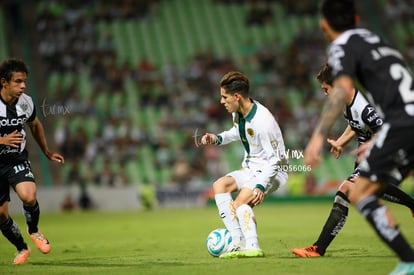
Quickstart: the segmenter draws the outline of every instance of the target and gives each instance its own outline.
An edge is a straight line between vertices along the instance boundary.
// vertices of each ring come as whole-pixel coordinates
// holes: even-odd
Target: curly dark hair
[[[248,97],[249,93],[249,79],[243,73],[235,71],[230,71],[223,76],[220,82],[220,87],[224,89],[227,93],[231,94],[238,93],[245,97]]]
[[[327,84],[332,86],[333,82],[332,72],[332,68],[326,63],[320,70],[317,74],[316,79],[321,83],[325,82]]]
[[[15,58],[11,58],[3,61],[0,65],[0,80],[4,78],[7,82],[11,80],[13,73],[18,72],[23,72],[27,74],[28,74],[28,68],[26,64],[21,60]],[[0,88],[2,88],[2,85],[0,81]]]

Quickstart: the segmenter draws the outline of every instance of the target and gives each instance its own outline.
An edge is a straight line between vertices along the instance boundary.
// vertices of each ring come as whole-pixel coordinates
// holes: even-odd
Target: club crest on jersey
[[[19,105],[21,106],[20,107],[24,112],[28,110],[28,104],[24,103],[23,103]]]
[[[254,137],[254,132],[252,128],[248,128],[247,131],[248,135],[252,137]]]
[[[357,111],[355,111],[353,112],[353,116],[356,120],[359,116],[359,115]]]

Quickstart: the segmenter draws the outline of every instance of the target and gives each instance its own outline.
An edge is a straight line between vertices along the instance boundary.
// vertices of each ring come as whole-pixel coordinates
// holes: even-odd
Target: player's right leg
[[[0,230],[5,237],[16,247],[17,253],[14,259],[13,264],[22,264],[26,262],[30,254],[30,250],[24,240],[20,230],[18,226],[9,215],[9,209],[8,207],[10,199],[10,186],[8,180],[0,177]]]
[[[8,214],[3,214],[5,213],[1,211],[8,211],[8,202],[4,202],[0,209],[0,229],[2,233],[17,249],[17,253],[13,261],[14,264],[24,264],[27,260],[30,255],[30,249],[24,241],[20,230],[18,226]]]
[[[215,201],[221,218],[224,224],[229,231],[232,237],[232,242],[227,252],[219,256],[225,259],[226,255],[230,258],[237,257],[237,254],[243,244],[243,237],[239,222],[233,205],[233,199],[230,193],[237,191],[237,185],[234,178],[230,176],[224,176],[216,181],[213,185],[213,189],[215,194]]]

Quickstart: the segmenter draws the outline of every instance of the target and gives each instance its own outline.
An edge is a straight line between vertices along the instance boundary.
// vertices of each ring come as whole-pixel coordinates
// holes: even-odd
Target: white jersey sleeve
[[[240,136],[238,126],[238,115],[237,113],[233,113],[232,115],[233,119],[233,127],[226,131],[224,131],[222,132],[217,135],[219,140],[218,146],[219,145],[225,145],[230,143],[234,141],[240,140]]]

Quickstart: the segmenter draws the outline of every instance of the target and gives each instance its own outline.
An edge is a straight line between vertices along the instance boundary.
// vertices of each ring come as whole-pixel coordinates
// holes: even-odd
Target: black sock
[[[343,227],[346,221],[348,214],[349,201],[343,192],[338,191],[336,194],[334,203],[329,216],[325,223],[325,224],[320,234],[318,240],[313,244],[318,246],[317,251],[320,255],[324,255],[327,248],[333,240]]]
[[[414,262],[414,252],[406,240],[402,235],[398,227],[399,226],[389,226],[390,222],[386,212],[388,208],[384,205],[380,205],[377,196],[370,196],[358,203],[357,207],[358,209],[369,223],[373,226],[378,235],[399,257],[401,261],[408,262]]]
[[[385,200],[396,203],[406,206],[412,210],[413,212],[414,210],[414,199],[403,191],[398,187],[390,184],[383,194],[382,198]]]
[[[23,249],[28,249],[28,247],[26,243],[25,243],[18,226],[13,220],[10,216],[9,219],[4,223],[0,225],[0,229],[2,233],[17,249],[19,251]]]
[[[40,214],[40,210],[38,202],[36,200],[36,204],[33,206],[23,206],[24,214],[26,218],[26,222],[28,226],[28,228],[29,234],[33,233],[38,232],[38,225]]]

